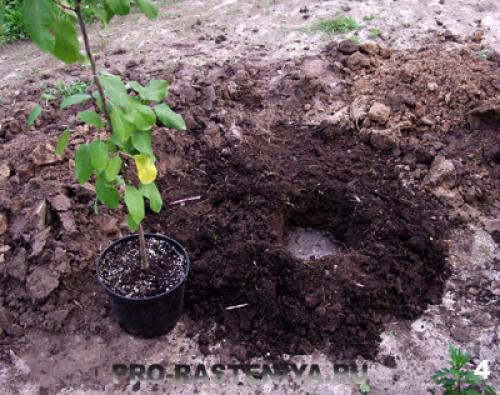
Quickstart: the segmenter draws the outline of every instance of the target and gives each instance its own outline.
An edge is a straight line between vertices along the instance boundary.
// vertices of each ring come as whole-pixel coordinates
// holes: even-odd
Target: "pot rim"
[[[184,276],[180,282],[173,288],[157,295],[146,297],[129,297],[117,293],[108,287],[103,281],[99,271],[102,260],[112,247],[128,240],[138,238],[138,234],[132,234],[115,240],[110,244],[98,255],[96,265],[96,276],[99,283],[105,290],[108,293],[116,297],[125,301],[149,301],[161,298],[170,293],[172,293],[180,287],[187,279],[190,267],[190,262],[189,257],[183,246],[175,240],[161,234],[151,233],[145,233],[145,238],[155,238],[164,240],[173,245],[175,249],[185,257],[185,267]]]

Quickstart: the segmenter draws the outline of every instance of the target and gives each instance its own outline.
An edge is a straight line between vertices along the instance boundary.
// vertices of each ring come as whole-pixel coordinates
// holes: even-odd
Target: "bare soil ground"
[[[95,36],[102,38],[101,59],[110,70],[141,82],[160,77],[171,81],[169,104],[185,116],[189,131],[177,134],[159,127],[155,130],[162,195],[167,202],[201,194],[201,199],[168,207],[158,216],[149,216],[147,228],[174,237],[186,246],[193,264],[186,290],[186,313],[172,334],[153,340],[136,339],[119,330],[108,302],[94,278],[96,253],[127,230],[118,213],[105,211],[103,218],[93,215],[94,190],[74,182],[71,154],[59,161],[52,152],[58,134],[69,126],[75,129],[70,149],[85,141],[89,132],[76,120],[76,110],[62,113],[54,100],[31,129],[25,119],[40,95],[40,82],[89,78],[87,69],[53,67],[30,45],[10,46],[1,55],[9,64],[0,68],[5,93],[0,114],[2,148],[0,152],[1,214],[0,385],[5,393],[50,393],[162,391],[170,393],[218,393],[222,387],[214,384],[112,385],[110,371],[112,362],[174,363],[293,360],[322,362],[368,360],[371,394],[440,393],[429,379],[435,370],[444,366],[448,341],[468,349],[475,361],[491,360],[492,382],[498,388],[498,297],[499,179],[500,146],[498,141],[500,73],[495,53],[486,60],[478,56],[498,43],[498,28],[490,20],[499,12],[495,3],[435,2],[424,8],[408,2],[397,8],[393,2],[347,2],[342,13],[358,17],[375,14],[387,23],[385,40],[358,45],[301,29],[339,9],[332,1],[307,4],[308,13],[298,11],[305,5],[298,2],[183,2],[164,7],[161,21],[135,30],[138,15]],[[299,262],[286,249],[287,233],[297,225],[330,231],[344,246],[341,255]],[[285,381],[276,385],[224,385],[226,393],[359,393],[357,386]],[[228,306],[241,304],[242,309],[226,310]],[[38,56],[23,63],[22,56]],[[425,31],[432,21],[435,32]],[[28,76],[27,69],[41,72]]]

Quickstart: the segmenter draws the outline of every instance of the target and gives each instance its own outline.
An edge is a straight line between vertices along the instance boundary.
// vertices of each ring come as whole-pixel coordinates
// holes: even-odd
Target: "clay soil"
[[[192,263],[186,289],[187,336],[196,337],[202,354],[221,353],[243,360],[263,356],[276,359],[285,354],[310,354],[318,350],[336,360],[373,359],[377,353],[381,333],[388,322],[416,319],[429,305],[439,303],[450,271],[447,261],[449,234],[476,213],[493,216],[497,211],[499,145],[498,140],[498,65],[495,60],[482,60],[466,50],[445,51],[440,46],[397,52],[374,45],[361,47],[333,42],[318,56],[299,57],[273,63],[262,63],[253,58],[195,68],[185,64],[146,70],[136,62],[129,62],[123,75],[143,83],[152,78],[165,78],[172,83],[169,103],[187,119],[188,131],[182,134],[157,127],[154,133],[161,176],[159,182],[167,208],[159,215],[148,216],[146,229],[173,237],[186,247]],[[6,167],[0,201],[9,228],[1,239],[7,245],[1,278],[1,360],[11,360],[10,350],[21,354],[27,334],[37,328],[63,336],[76,333],[111,338],[108,327],[100,321],[114,321],[108,300],[95,281],[95,256],[112,240],[127,232],[119,213],[103,210],[101,218],[93,214],[94,190],[74,182],[72,153],[57,161],[51,151],[59,132],[70,126],[75,129],[69,151],[88,138],[89,131],[76,121],[76,109],[62,113],[56,100],[29,131],[25,126],[26,117],[40,93],[36,85],[25,85],[12,112],[3,111],[0,160]],[[317,260],[299,261],[286,250],[287,232],[298,226],[330,232],[342,245],[342,253]],[[374,102],[384,103],[390,111],[385,120],[367,114]],[[183,204],[168,204],[182,198],[199,197]],[[445,157],[454,169],[438,167]]]

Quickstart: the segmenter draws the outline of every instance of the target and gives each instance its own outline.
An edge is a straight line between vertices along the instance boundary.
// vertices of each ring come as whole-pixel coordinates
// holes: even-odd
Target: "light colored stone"
[[[8,222],[7,218],[5,214],[0,212],[0,235],[1,235],[5,234],[8,228]]]
[[[45,199],[43,199],[43,200],[36,204],[33,209],[32,213],[37,219],[37,225],[38,229],[40,229],[44,228],[46,224],[47,210],[47,203]]]
[[[59,194],[54,196],[49,199],[51,205],[55,210],[60,211],[66,211],[70,209],[71,207],[71,200],[66,196],[62,194]]]
[[[77,229],[74,217],[72,213],[68,211],[64,211],[66,212],[59,212],[59,217],[65,231],[71,233],[76,231]]]
[[[4,181],[8,179],[10,175],[10,167],[5,163],[1,164],[0,165],[0,182]]]
[[[51,271],[46,265],[38,267],[28,276],[26,286],[30,297],[34,303],[42,301],[54,291],[59,285],[59,280],[60,274],[55,271]]]
[[[47,241],[48,236],[49,238],[51,228],[47,227],[34,236],[31,243],[32,253],[30,254],[30,258],[36,257],[40,255],[43,251]]]
[[[425,179],[424,178],[424,183],[432,187],[440,186],[447,188],[452,188],[456,185],[457,173],[454,165],[451,160],[447,160],[444,156],[437,155],[431,165],[429,173]]]
[[[55,148],[49,143],[43,143],[45,144],[40,144],[35,147],[29,155],[28,158],[36,165],[40,166],[53,164],[59,161],[54,152]]]
[[[368,115],[371,120],[376,122],[380,124],[385,124],[387,121],[391,113],[391,109],[387,106],[382,103],[378,102],[375,102],[371,107],[369,111]]]
[[[351,104],[350,109],[350,116],[352,121],[357,125],[359,130],[359,124],[364,120],[367,115],[368,111],[368,100],[367,96],[362,95],[355,98]]]
[[[17,252],[16,248],[16,253],[13,257],[8,260],[6,269],[8,275],[22,282],[24,282],[26,278],[27,270],[27,253],[25,249],[21,247]]]
[[[347,60],[347,67],[352,70],[355,70],[364,67],[369,67],[370,65],[370,61],[369,57],[366,56],[359,52],[356,52],[349,56]]]

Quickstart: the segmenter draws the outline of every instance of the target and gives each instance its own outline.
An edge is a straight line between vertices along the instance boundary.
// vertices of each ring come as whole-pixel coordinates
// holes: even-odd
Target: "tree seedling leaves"
[[[181,116],[173,111],[169,106],[164,103],[155,106],[154,109],[158,117],[164,126],[175,129],[180,130],[186,130],[186,126],[185,122]]]
[[[65,130],[61,135],[58,140],[58,142],[56,146],[55,151],[56,156],[61,157],[62,157],[63,154],[68,144],[71,132],[70,130]]]
[[[127,93],[127,90],[125,86],[120,77],[107,73],[103,73],[99,79],[104,88],[105,94],[113,104],[117,105],[124,106],[128,105],[130,99]]]
[[[87,124],[90,125],[97,127],[97,129],[101,129],[105,126],[101,118],[96,112],[89,110],[88,111],[80,112],[78,115],[80,120],[81,120]]]
[[[129,84],[132,89],[137,92],[142,100],[148,101],[152,101],[161,102],[165,97],[167,93],[168,83],[164,80],[152,80],[143,88],[138,82],[134,81],[130,81]]]
[[[120,172],[122,165],[122,161],[120,157],[118,156],[114,156],[108,163],[105,170],[105,176],[108,182],[115,182]]]
[[[135,131],[132,136],[132,144],[136,150],[143,154],[152,155],[152,135],[151,131]]]
[[[94,91],[93,93],[92,91],[92,97],[93,97],[98,108],[102,113],[104,108],[102,99],[98,91]]]
[[[104,172],[97,173],[95,187],[97,196],[99,199],[107,208],[114,209],[118,208],[119,204],[120,198],[119,192],[112,186],[107,184],[106,179]]]
[[[141,154],[142,155],[134,155],[134,159],[137,167],[138,177],[141,183],[145,185],[152,183],[156,179],[157,171],[156,167],[152,161],[150,156]]]
[[[121,108],[117,106],[113,106],[111,113],[111,121],[114,133],[119,142],[123,143],[129,139],[131,135],[134,130],[134,126],[128,119]]]
[[[155,183],[153,182],[146,185],[141,185],[140,189],[143,196],[149,200],[151,210],[156,213],[160,212],[163,205],[162,197]]]
[[[136,0],[136,3],[138,7],[144,14],[144,15],[150,19],[155,19],[158,15],[158,9],[156,5],[150,0]]]
[[[139,225],[135,222],[130,214],[128,214],[127,217],[127,223],[129,228],[132,232],[136,231]]]
[[[156,115],[154,111],[148,106],[131,99],[127,108],[126,107],[127,113],[126,117],[128,121],[134,125],[136,129],[146,131],[151,129],[156,122]]]
[[[23,21],[26,30],[36,45],[46,52],[53,52],[55,41],[53,30],[55,20],[55,16],[53,3],[49,0],[24,0],[22,8]]]
[[[28,117],[28,124],[29,126],[33,125],[36,119],[41,115],[42,109],[40,105],[36,105],[30,113]]]
[[[133,186],[128,185],[125,190],[125,201],[129,214],[131,218],[135,224],[139,225],[143,219],[145,215],[144,199],[143,196],[139,190]]]
[[[90,155],[89,144],[81,144],[78,148],[75,154],[75,169],[76,177],[79,183],[83,184],[89,180],[92,174],[94,169],[91,162]]]
[[[129,14],[130,10],[130,0],[106,0],[106,4],[107,4],[114,14],[122,16],[127,15]]]
[[[89,145],[89,150],[92,167],[97,170],[101,170],[105,169],[108,161],[108,146],[104,141],[100,140],[93,140]]]
[[[4,0],[0,0],[0,31],[1,33],[2,26],[4,22],[5,16],[5,4]]]
[[[67,97],[61,102],[60,109],[64,109],[70,106],[80,104],[85,102],[91,99],[91,95],[85,93],[83,94],[78,94],[72,95]]]
[[[55,27],[55,45],[53,51],[54,56],[66,63],[69,64],[77,62],[81,60],[80,47],[78,39],[78,36],[73,23],[67,18],[57,20]]]

